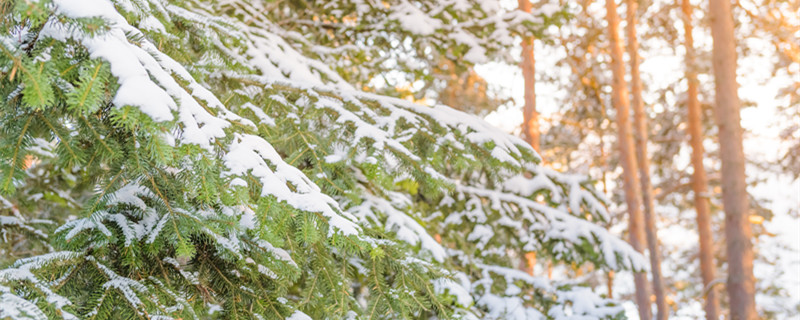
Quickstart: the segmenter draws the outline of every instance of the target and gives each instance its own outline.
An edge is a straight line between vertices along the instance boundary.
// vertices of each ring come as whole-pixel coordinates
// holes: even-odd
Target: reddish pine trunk
[[[607,286],[608,298],[610,299],[614,299],[613,289],[615,273],[613,270],[607,272]]]
[[[730,301],[730,316],[732,320],[755,320],[757,316],[754,296],[755,290],[755,280],[753,274],[753,264],[752,235],[748,219],[749,211],[749,203],[746,189],[744,152],[740,114],[740,103],[737,91],[738,87],[736,80],[736,55],[734,37],[734,28],[730,0],[709,0],[713,45],[712,57],[716,91],[715,98],[715,110],[720,146],[720,156],[722,161],[721,176],[723,205],[725,213],[725,226],[728,266],[727,289]]]
[[[647,151],[648,134],[647,129],[647,123],[642,96],[642,84],[639,69],[640,59],[638,53],[639,46],[636,32],[638,0],[627,0],[627,23],[628,53],[630,58],[631,72],[631,84],[632,104],[634,111],[634,124],[636,152],[644,209],[645,231],[651,266],[653,290],[656,297],[657,313],[656,319],[664,320],[668,318],[669,312],[665,297],[665,288],[661,268],[661,257],[656,228],[654,206],[654,198],[650,176],[650,163]]]
[[[644,236],[643,215],[641,209],[642,204],[641,191],[638,183],[639,179],[636,166],[637,162],[634,150],[634,144],[629,116],[630,109],[623,60],[623,49],[619,34],[619,17],[617,13],[617,6],[614,0],[606,0],[606,6],[610,44],[611,68],[613,73],[612,94],[612,102],[616,110],[616,119],[618,130],[621,163],[623,168],[625,196],[629,214],[629,224],[630,244],[639,252],[644,252]],[[639,272],[634,274],[634,278],[636,289],[636,300],[641,320],[651,320],[651,315],[649,293],[646,274]]]
[[[704,308],[707,320],[719,320],[719,309],[718,290],[712,284],[716,276],[714,260],[714,248],[712,234],[710,214],[710,206],[708,196],[708,182],[703,162],[704,154],[702,123],[702,110],[698,98],[698,84],[695,60],[696,54],[694,48],[692,32],[692,8],[689,0],[681,0],[684,22],[686,57],[686,76],[688,84],[688,125],[692,150],[691,160],[693,169],[692,184],[694,195],[694,202],[697,213],[697,223],[699,239],[699,250],[701,273],[704,286],[704,297],[705,301]]]
[[[524,102],[523,113],[522,136],[532,147],[537,153],[540,152],[540,136],[538,120],[538,113],[536,112],[535,89],[535,62],[533,48],[533,37],[528,38],[524,38],[522,42],[522,52],[521,56],[522,60],[520,67],[524,78]],[[536,252],[529,252],[524,255],[523,263],[521,269],[525,270],[528,274],[533,275],[536,262]],[[532,10],[532,6],[529,0],[518,0],[518,9],[529,14]]]
[[[536,110],[535,91],[535,69],[534,44],[533,37],[523,38],[522,47],[522,60],[521,67],[524,80],[524,100],[522,134],[524,139],[538,152],[540,151],[540,130],[538,121],[539,115]],[[530,13],[532,8],[531,4],[529,0],[518,0],[518,9]]]

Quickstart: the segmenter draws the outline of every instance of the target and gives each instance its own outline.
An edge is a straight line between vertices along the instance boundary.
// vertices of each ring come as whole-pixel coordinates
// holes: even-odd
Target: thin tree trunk
[[[608,197],[607,171],[609,171],[607,167],[607,155],[605,149],[605,144],[603,139],[601,137],[599,146],[601,155],[600,160],[600,165],[602,169],[602,175],[601,179],[602,185],[602,191],[604,196]],[[613,286],[614,288],[615,270],[608,270],[606,274],[607,278],[607,291],[609,299],[613,299],[614,295]],[[606,115],[606,109],[605,104],[601,104],[602,114]],[[609,220],[606,225],[606,229],[610,228],[611,221]],[[608,209],[606,205],[603,206]]]
[[[749,203],[746,189],[744,153],[740,113],[740,101],[738,95],[738,84],[736,80],[736,55],[734,37],[734,28],[731,10],[731,2],[727,0],[709,0],[709,7],[713,45],[712,58],[716,90],[715,99],[715,112],[720,144],[722,195],[725,218],[726,249],[728,266],[727,289],[730,301],[730,316],[732,320],[752,320],[757,318],[754,295],[755,291],[755,280],[753,274],[753,264],[752,235],[748,219]]]
[[[523,38],[521,55],[522,61],[520,66],[524,80],[524,102],[523,113],[522,136],[532,147],[537,153],[540,152],[540,142],[539,115],[536,110],[535,91],[535,76],[534,41],[533,37]],[[524,254],[524,260],[527,261],[527,268],[525,268],[529,275],[533,275],[536,261],[536,252],[529,252]],[[527,13],[531,13],[532,6],[529,0],[518,0],[518,9]]]
[[[606,275],[607,275],[607,286],[608,298],[610,299],[614,299],[613,289],[614,283],[615,272],[613,270],[609,270]]]
[[[696,218],[699,238],[699,250],[701,273],[704,286],[704,297],[705,301],[704,308],[707,320],[719,320],[719,310],[718,289],[712,284],[716,277],[714,258],[714,249],[711,225],[709,200],[708,195],[708,180],[703,162],[704,154],[702,123],[702,110],[698,98],[698,84],[695,60],[696,55],[693,42],[692,27],[692,7],[689,0],[681,0],[684,23],[686,58],[686,76],[688,84],[688,125],[692,150],[691,160],[693,169],[692,186],[694,193],[694,202],[697,214]]]
[[[621,163],[623,170],[625,196],[629,214],[629,228],[630,242],[633,248],[639,252],[644,252],[644,233],[641,191],[638,183],[639,179],[636,166],[637,162],[634,150],[634,144],[629,116],[630,108],[623,61],[623,50],[619,32],[619,17],[615,0],[606,0],[606,6],[610,46],[611,64],[613,74],[612,91],[612,102],[616,110],[616,119],[618,130]],[[635,299],[639,309],[640,319],[645,320],[651,320],[650,299],[646,274],[638,271],[634,276],[636,291]]]
[[[634,131],[636,155],[644,207],[644,226],[650,258],[653,290],[656,298],[657,311],[656,320],[668,320],[669,311],[665,297],[665,288],[661,268],[661,259],[655,219],[653,190],[650,175],[650,162],[647,151],[648,134],[647,123],[642,96],[642,84],[639,69],[640,60],[638,52],[639,48],[638,38],[636,33],[638,0],[626,0],[627,8],[627,24],[626,28],[631,71],[631,83],[632,105],[634,112]]]
[[[528,37],[523,39],[522,44],[522,60],[521,67],[524,80],[524,100],[522,134],[524,139],[538,152],[540,151],[540,138],[539,115],[536,109],[535,90],[535,70],[534,41],[533,37]],[[529,0],[518,0],[518,6],[519,10],[529,13],[533,10]]]

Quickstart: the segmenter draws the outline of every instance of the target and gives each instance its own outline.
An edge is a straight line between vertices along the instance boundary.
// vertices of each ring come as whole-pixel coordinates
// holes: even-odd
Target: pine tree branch
[[[22,147],[22,143],[25,136],[26,136],[27,130],[31,122],[32,117],[28,117],[27,120],[22,129],[17,140],[17,142],[14,147],[14,151],[12,155],[11,161],[10,172],[8,173],[4,182],[3,190],[9,190],[9,185],[13,180],[13,176],[18,166],[19,153]]]

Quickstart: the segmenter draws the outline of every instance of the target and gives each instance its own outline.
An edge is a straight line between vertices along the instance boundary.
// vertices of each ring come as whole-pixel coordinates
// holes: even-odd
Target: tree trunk
[[[620,156],[623,169],[623,182],[627,207],[629,215],[629,228],[630,242],[633,248],[639,252],[644,252],[644,236],[643,215],[641,209],[642,204],[641,191],[638,183],[639,179],[636,167],[637,162],[634,150],[634,144],[629,116],[630,108],[623,61],[623,49],[619,34],[619,17],[615,0],[606,0],[606,5],[610,46],[611,66],[613,75],[612,90],[612,102],[616,110],[616,120],[618,128],[618,144],[620,148]],[[634,276],[636,291],[636,300],[641,320],[651,320],[650,299],[646,274],[638,271]]]
[[[703,163],[704,153],[702,123],[702,110],[698,98],[698,84],[695,60],[696,55],[693,42],[692,29],[692,7],[689,0],[682,0],[681,5],[683,13],[685,38],[686,60],[686,76],[688,84],[688,125],[692,150],[691,160],[693,169],[692,184],[694,195],[694,202],[697,214],[696,218],[699,238],[699,250],[701,273],[704,286],[704,297],[705,301],[704,308],[707,320],[719,320],[719,310],[718,289],[713,285],[716,275],[714,260],[714,248],[712,234],[710,214],[710,207],[708,193],[708,181]]]
[[[715,112],[720,145],[722,196],[725,215],[725,227],[728,267],[727,289],[730,301],[730,316],[732,320],[752,320],[757,318],[754,295],[755,281],[753,274],[753,253],[751,240],[752,235],[748,219],[749,203],[746,188],[745,169],[740,112],[740,103],[737,91],[738,87],[736,80],[736,56],[731,5],[730,0],[709,0],[709,7],[713,45],[712,57],[716,91],[715,98]]]
[[[606,273],[607,277],[607,288],[608,298],[610,299],[614,299],[613,289],[614,283],[615,272],[612,270],[610,270]]]
[[[522,51],[521,55],[522,61],[520,66],[524,80],[524,103],[523,112],[522,135],[523,137],[537,153],[540,152],[540,136],[538,118],[538,114],[536,110],[535,91],[535,71],[534,46],[533,37],[529,37],[522,40]],[[527,267],[523,265],[521,269],[525,270],[529,275],[533,275],[536,262],[536,252],[526,252],[523,261],[527,263]],[[518,10],[528,13],[532,13],[532,6],[529,0],[518,0]]]
[[[538,152],[540,152],[540,138],[539,115],[536,109],[535,90],[535,69],[534,46],[534,41],[533,37],[528,37],[523,39],[522,44],[522,59],[521,68],[524,80],[524,102],[522,132],[523,138]],[[518,0],[518,6],[519,10],[529,13],[533,10],[529,0]]]
[[[634,131],[636,155],[644,207],[644,226],[650,258],[653,290],[656,298],[657,312],[656,319],[663,320],[668,319],[669,311],[665,297],[665,288],[661,268],[661,257],[655,220],[653,188],[650,177],[650,162],[647,150],[648,134],[647,123],[642,96],[642,84],[639,69],[640,59],[638,53],[639,47],[638,38],[636,33],[638,0],[627,0],[627,24],[628,52],[630,60],[632,105],[634,112]]]

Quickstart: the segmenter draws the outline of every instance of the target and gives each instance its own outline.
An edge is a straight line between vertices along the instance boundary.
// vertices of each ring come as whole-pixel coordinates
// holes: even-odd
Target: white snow
[[[423,12],[412,4],[408,2],[403,2],[396,6],[393,13],[388,16],[391,19],[397,20],[400,24],[402,28],[412,33],[420,35],[430,35],[442,26],[440,21],[432,18],[427,14]]]
[[[313,319],[304,313],[298,310],[295,310],[293,314],[289,316],[286,320],[311,320]]]
[[[349,209],[355,216],[359,217],[363,224],[375,223],[378,219],[375,214],[381,214],[386,216],[384,224],[386,230],[394,232],[398,239],[414,245],[420,244],[422,250],[430,254],[435,261],[444,262],[447,256],[445,249],[415,220],[401,210],[409,204],[410,200],[405,198],[402,194],[394,193],[394,201],[390,202],[382,198],[369,195],[365,192],[365,197],[361,205]]]

